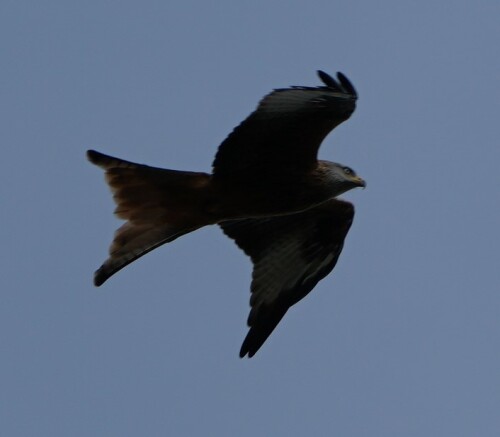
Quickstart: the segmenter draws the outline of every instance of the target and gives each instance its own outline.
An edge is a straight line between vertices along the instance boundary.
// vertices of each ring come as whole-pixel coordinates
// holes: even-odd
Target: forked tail
[[[203,198],[210,176],[204,173],[189,172],[161,169],[122,160],[91,150],[86,153],[89,161],[105,170],[106,180],[110,187],[116,204],[115,215],[126,221],[115,233],[114,238],[109,250],[109,257],[95,273],[94,284],[99,287],[111,276],[135,260],[156,248],[204,225],[202,214]]]

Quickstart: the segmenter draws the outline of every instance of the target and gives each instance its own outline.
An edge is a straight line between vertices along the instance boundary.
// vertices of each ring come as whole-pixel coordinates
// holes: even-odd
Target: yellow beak
[[[366,187],[366,183],[365,180],[358,176],[354,176],[353,178],[352,176],[352,180],[357,186],[365,188]]]

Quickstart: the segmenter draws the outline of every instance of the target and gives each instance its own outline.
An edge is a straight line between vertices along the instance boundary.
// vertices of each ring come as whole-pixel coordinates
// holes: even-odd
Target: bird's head
[[[360,187],[365,188],[367,183],[360,177],[356,173],[353,169],[342,164],[326,161],[321,161],[323,169],[323,173],[329,187],[332,191],[333,197],[335,197],[354,188]]]

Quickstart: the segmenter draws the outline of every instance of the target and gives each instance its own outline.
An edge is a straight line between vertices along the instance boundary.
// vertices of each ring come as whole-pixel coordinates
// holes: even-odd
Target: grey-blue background
[[[281,436],[500,436],[500,312],[499,219],[500,9],[499,1],[286,1],[3,1],[0,6],[1,240],[3,249],[0,302],[0,434],[7,436]],[[368,182],[368,188],[344,196],[356,204],[357,215],[338,267],[311,295],[292,310],[253,360],[241,360],[236,356],[246,331],[251,266],[249,260],[215,227],[200,230],[154,252],[125,269],[98,290],[92,286],[92,272],[105,257],[117,221],[112,215],[113,205],[100,171],[86,162],[84,152],[89,147],[137,162],[178,169],[207,171],[219,142],[253,109],[260,98],[274,87],[319,84],[314,70],[344,71],[357,87],[361,98],[355,115],[325,140],[320,157],[352,165]]]

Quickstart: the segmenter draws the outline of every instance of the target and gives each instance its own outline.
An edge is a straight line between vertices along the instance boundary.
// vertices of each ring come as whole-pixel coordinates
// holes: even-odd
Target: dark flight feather
[[[326,86],[313,87],[297,86],[275,90],[261,100],[256,110],[247,117],[220,145],[213,163],[213,176],[219,179],[229,178],[246,179],[259,177],[261,179],[270,177],[278,165],[282,173],[291,172],[298,173],[310,170],[317,161],[317,152],[324,138],[337,126],[349,118],[355,109],[357,94],[352,85],[343,74],[338,73],[339,83],[322,71],[317,73]]]
[[[266,340],[286,313],[290,307],[302,299],[315,287],[317,283],[332,271],[342,250],[344,241],[354,216],[354,209],[351,203],[333,199],[325,203],[300,213],[284,216],[261,219],[247,219],[224,222],[220,225],[225,234],[235,240],[236,244],[250,257],[254,265],[251,288],[251,309],[248,320],[250,329],[241,347],[240,356],[253,356]]]

